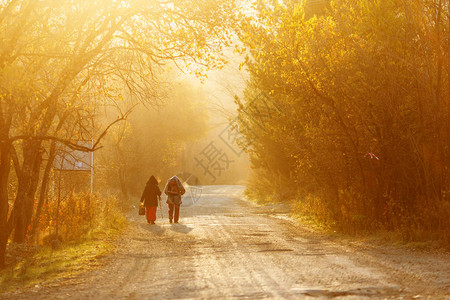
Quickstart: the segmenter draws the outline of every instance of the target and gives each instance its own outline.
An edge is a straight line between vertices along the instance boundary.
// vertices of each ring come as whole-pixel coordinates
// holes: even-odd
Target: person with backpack
[[[150,224],[155,224],[156,218],[156,212],[158,204],[158,196],[160,201],[161,192],[156,179],[152,174],[147,183],[141,198],[140,202],[145,206],[146,216],[147,222]]]
[[[177,176],[173,176],[168,180],[164,190],[164,192],[168,197],[166,202],[169,207],[169,222],[172,223],[172,219],[174,223],[178,223],[180,206],[182,203],[181,196],[185,194],[185,190],[181,182]]]

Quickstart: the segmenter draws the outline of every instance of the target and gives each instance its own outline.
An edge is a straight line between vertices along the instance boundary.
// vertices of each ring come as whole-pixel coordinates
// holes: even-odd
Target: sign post
[[[90,171],[90,194],[93,195],[93,180],[94,172],[93,168],[94,162],[94,156],[93,151],[87,152],[76,150],[71,149],[67,146],[61,145],[61,147],[57,154],[55,158],[54,165],[54,170],[65,171]],[[93,147],[94,142],[93,140],[89,141],[81,141],[77,143],[81,146]]]

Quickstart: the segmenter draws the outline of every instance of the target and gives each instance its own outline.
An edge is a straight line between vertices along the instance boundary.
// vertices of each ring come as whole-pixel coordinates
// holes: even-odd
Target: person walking
[[[180,206],[182,203],[181,196],[185,194],[185,190],[181,182],[177,176],[172,176],[167,182],[165,187],[164,192],[168,197],[166,202],[169,207],[169,222],[172,223],[172,219],[174,223],[178,223],[179,219],[179,214]]]
[[[141,198],[140,202],[145,206],[146,210],[146,219],[149,224],[155,224],[156,218],[156,212],[158,204],[158,196],[160,201],[161,192],[156,179],[152,174],[147,183]]]

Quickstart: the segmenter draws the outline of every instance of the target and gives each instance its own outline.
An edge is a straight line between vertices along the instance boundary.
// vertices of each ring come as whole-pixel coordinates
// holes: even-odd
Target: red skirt
[[[156,214],[157,206],[146,206],[146,217],[147,221],[155,221],[156,219]]]

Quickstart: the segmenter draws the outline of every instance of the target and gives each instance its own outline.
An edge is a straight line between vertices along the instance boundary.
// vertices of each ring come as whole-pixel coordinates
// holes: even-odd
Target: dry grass
[[[0,272],[0,290],[4,292],[23,288],[28,286],[50,281],[76,274],[95,267],[99,265],[99,259],[109,253],[114,247],[112,241],[120,234],[127,224],[123,215],[113,199],[91,202],[90,209],[99,212],[91,218],[84,216],[74,216],[62,221],[61,231],[64,236],[71,238],[65,240],[60,249],[53,249],[47,245],[42,246],[20,245],[9,243],[8,248],[8,266]],[[73,222],[78,219],[78,224]],[[106,207],[104,203],[109,203]],[[75,204],[72,200],[71,205]]]

